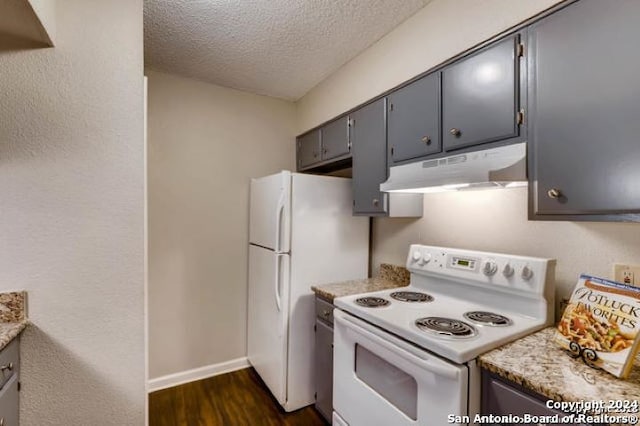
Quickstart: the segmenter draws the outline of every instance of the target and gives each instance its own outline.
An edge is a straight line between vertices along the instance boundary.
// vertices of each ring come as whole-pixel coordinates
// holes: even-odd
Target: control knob
[[[495,261],[486,261],[483,267],[483,272],[486,276],[490,276],[494,275],[497,271],[498,267]]]
[[[418,261],[422,258],[421,252],[417,250],[412,253],[412,262],[414,263]]]
[[[419,263],[422,265],[429,263],[432,257],[430,253],[424,253],[422,257],[422,259]]]
[[[511,266],[508,262],[504,267],[502,273],[504,277],[508,278],[512,276],[513,276],[514,272],[515,272],[513,266]]]
[[[522,279],[526,281],[530,280],[533,277],[534,273],[532,269],[527,265],[523,267],[521,274]]]

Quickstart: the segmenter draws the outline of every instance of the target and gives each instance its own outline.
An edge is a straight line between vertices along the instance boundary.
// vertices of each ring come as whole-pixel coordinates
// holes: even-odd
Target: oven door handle
[[[386,340],[376,334],[372,331],[368,330],[346,315],[346,314],[334,314],[334,321],[347,328],[347,330],[364,337],[378,345],[396,354],[409,362],[433,373],[453,380],[458,380],[460,373],[459,369],[453,366],[449,368],[432,362],[428,359],[423,358],[414,353],[408,351],[408,350]]]

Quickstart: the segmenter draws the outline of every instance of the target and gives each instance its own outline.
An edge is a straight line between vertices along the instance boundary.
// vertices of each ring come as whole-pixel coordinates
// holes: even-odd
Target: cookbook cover
[[[624,378],[628,375],[633,364],[635,355],[640,345],[640,288],[583,274],[581,275],[557,328],[555,341],[575,357],[582,357],[587,364],[606,371],[618,377]]]

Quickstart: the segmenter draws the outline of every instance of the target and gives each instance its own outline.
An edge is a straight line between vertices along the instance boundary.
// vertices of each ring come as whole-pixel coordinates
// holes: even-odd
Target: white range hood
[[[527,185],[526,166],[526,142],[483,150],[470,152],[452,156],[391,167],[388,180],[380,185],[380,191],[387,192],[426,193],[453,190],[465,190],[523,186]]]

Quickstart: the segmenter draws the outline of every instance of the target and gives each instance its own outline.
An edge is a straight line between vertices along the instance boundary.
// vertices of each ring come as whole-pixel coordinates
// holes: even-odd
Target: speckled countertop
[[[381,264],[379,274],[377,277],[365,279],[344,281],[342,282],[318,285],[310,287],[319,297],[333,302],[334,298],[350,295],[364,293],[405,286],[409,284],[410,275],[407,269],[401,266],[386,264]]]
[[[26,312],[26,292],[10,292],[0,294],[0,351],[4,348],[24,330],[28,323]]]
[[[480,366],[488,370],[553,400],[571,402],[595,400],[640,400],[640,356],[636,358],[634,366],[627,380],[619,379],[608,373],[588,367],[582,360],[572,358],[552,341],[556,328],[550,327],[480,356],[479,361]]]

